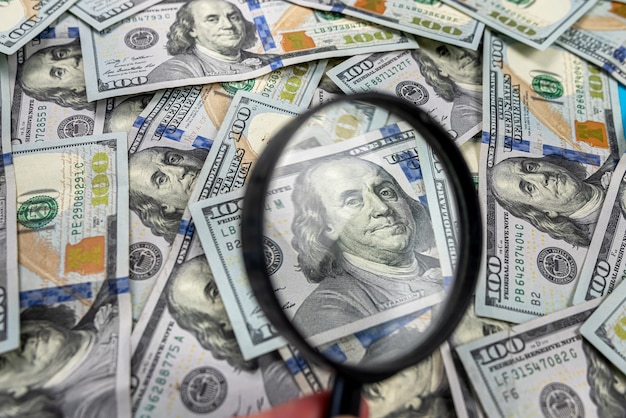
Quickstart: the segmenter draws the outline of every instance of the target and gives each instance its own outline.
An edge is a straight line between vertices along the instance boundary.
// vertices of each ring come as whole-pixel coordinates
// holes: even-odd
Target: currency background
[[[282,125],[307,109],[349,93],[377,92],[395,95],[423,109],[448,132],[467,160],[483,212],[484,250],[474,301],[447,342],[424,361],[362,391],[371,417],[626,417],[626,156],[626,1],[587,0],[0,0],[0,138],[0,417],[230,417],[260,414],[332,387],[333,372],[310,362],[273,330],[250,292],[240,249],[241,203],[249,175],[266,143]],[[359,141],[384,140],[392,151],[409,153],[407,144],[391,142],[404,125],[379,109],[356,103],[310,123],[311,133],[321,126],[334,134],[297,143],[298,165],[351,148]],[[373,340],[421,326],[424,317],[398,309],[377,316],[375,328],[326,330],[317,348],[355,362],[366,356]],[[428,200],[428,176],[408,177],[397,167],[389,172],[417,199],[428,202],[442,270],[454,263],[444,201]],[[289,307],[292,316],[317,286],[298,275],[298,286],[284,287],[295,304]],[[435,171],[433,161],[424,151],[410,161],[426,173]],[[278,242],[295,266],[291,229]],[[292,194],[292,178],[285,175],[285,200]],[[312,410],[302,409],[294,417],[305,417]]]

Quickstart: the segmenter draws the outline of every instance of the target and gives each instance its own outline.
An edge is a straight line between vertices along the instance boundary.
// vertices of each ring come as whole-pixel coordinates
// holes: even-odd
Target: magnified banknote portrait
[[[237,6],[224,0],[191,0],[184,4],[177,13],[175,22],[171,26],[167,35],[168,39],[166,46],[168,53],[172,58],[155,68],[148,76],[149,82],[159,82],[182,78],[193,78],[226,74],[241,73],[258,69],[269,64],[269,56],[245,51],[258,43],[255,25],[246,19]]]
[[[354,157],[324,160],[308,167],[300,173],[294,185],[293,199],[295,211],[292,227],[294,237],[292,243],[298,255],[298,264],[308,281],[320,285],[302,302],[293,319],[303,332],[313,335],[363,319],[407,301],[408,295],[416,299],[434,294],[444,289],[438,260],[423,254],[435,247],[434,234],[428,212],[420,202],[409,197],[391,175],[377,164]],[[336,185],[332,191],[327,188],[328,183]]]

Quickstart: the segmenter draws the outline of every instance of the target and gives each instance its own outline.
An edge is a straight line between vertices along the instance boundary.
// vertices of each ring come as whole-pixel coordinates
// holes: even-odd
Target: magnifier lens
[[[273,138],[265,152],[274,154],[262,155],[253,175],[263,179],[261,186],[250,183],[248,194],[257,186],[262,202],[262,237],[267,285],[277,303],[272,307],[260,301],[272,318],[281,317],[290,323],[295,334],[331,363],[368,371],[397,371],[408,362],[416,362],[430,354],[445,338],[442,333],[450,332],[471,296],[473,279],[458,275],[458,255],[468,243],[467,231],[459,228],[459,188],[473,187],[463,160],[454,172],[442,147],[432,147],[433,140],[455,148],[446,132],[407,102],[394,98],[391,104],[368,96],[342,99],[318,108],[292,122]],[[250,274],[257,298],[262,286]],[[480,246],[479,227],[476,235],[478,251]],[[458,239],[463,230],[466,240]],[[462,289],[456,284],[462,278]]]

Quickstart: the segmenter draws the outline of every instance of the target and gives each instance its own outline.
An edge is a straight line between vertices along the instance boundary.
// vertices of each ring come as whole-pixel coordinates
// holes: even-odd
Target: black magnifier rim
[[[304,357],[332,368],[340,375],[364,383],[373,383],[389,377],[401,370],[419,362],[436,350],[453,332],[472,301],[479,272],[482,249],[482,228],[478,196],[467,165],[461,153],[446,131],[423,111],[407,101],[385,93],[360,93],[340,97],[332,102],[327,102],[305,112],[286,124],[268,143],[256,162],[247,183],[242,212],[242,247],[245,266],[253,292],[267,318],[288,342],[298,348]],[[459,229],[456,277],[435,325],[426,332],[422,341],[407,353],[389,361],[363,366],[338,363],[324,356],[308,344],[285,314],[275,294],[271,280],[266,268],[263,240],[264,228],[265,199],[276,164],[290,139],[307,118],[329,106],[334,106],[343,101],[359,101],[382,107],[398,116],[413,127],[430,146],[445,170],[456,202]]]

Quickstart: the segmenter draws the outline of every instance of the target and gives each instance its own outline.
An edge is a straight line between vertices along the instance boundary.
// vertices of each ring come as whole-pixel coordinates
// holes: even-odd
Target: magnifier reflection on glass
[[[404,100],[384,94],[367,93],[347,96],[311,109],[285,125],[269,142],[257,161],[248,181],[242,217],[242,236],[244,259],[251,287],[263,311],[275,328],[308,359],[329,367],[336,372],[329,415],[346,414],[358,415],[361,385],[380,381],[426,358],[450,336],[471,301],[479,268],[482,244],[482,231],[479,208],[475,187],[463,157],[446,131],[425,113]]]

